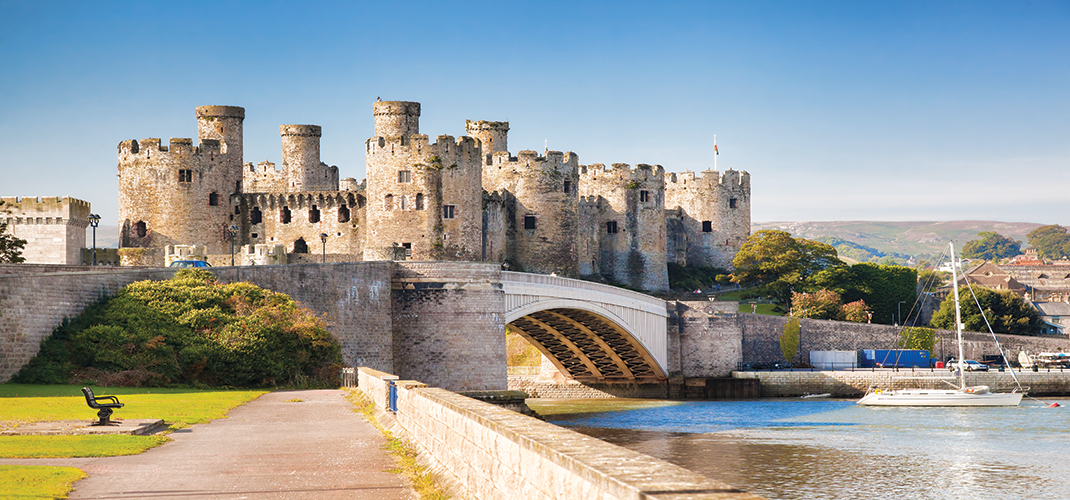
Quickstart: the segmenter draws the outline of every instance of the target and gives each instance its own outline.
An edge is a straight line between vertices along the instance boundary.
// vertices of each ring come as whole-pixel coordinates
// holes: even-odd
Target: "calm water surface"
[[[890,408],[858,407],[854,400],[802,399],[770,399],[766,400],[693,402],[618,411],[548,416],[550,422],[683,466],[696,472],[772,499],[1069,499],[1070,494],[1070,400],[1058,399],[1065,406],[1053,409],[1028,400],[1018,407],[998,408]],[[536,411],[560,405],[577,406],[576,400],[528,400]],[[601,410],[607,404],[604,400],[590,403]]]

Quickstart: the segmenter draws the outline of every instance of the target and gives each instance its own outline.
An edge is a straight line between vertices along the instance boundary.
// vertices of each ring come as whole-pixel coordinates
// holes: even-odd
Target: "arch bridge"
[[[581,382],[655,382],[667,379],[667,314],[665,301],[647,295],[611,286],[574,279],[535,274],[503,271],[501,277],[505,300],[504,320],[509,329],[519,334],[538,348],[563,373]]]

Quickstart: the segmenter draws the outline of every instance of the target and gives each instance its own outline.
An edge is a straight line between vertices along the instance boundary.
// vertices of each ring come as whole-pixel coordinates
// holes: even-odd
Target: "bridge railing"
[[[547,275],[507,271],[502,271],[502,280],[507,281],[546,285],[567,288],[580,289],[602,293],[611,294],[646,303],[652,306],[664,307],[665,301],[652,296],[618,287],[583,280]]]

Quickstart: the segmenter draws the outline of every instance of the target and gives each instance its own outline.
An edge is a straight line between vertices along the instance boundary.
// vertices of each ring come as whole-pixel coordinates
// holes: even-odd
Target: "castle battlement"
[[[541,170],[560,170],[564,169],[573,171],[579,168],[579,156],[572,152],[548,151],[545,156],[541,156],[534,150],[524,150],[517,153],[517,156],[512,156],[507,152],[493,152],[491,166],[504,169],[509,168],[520,170],[527,170],[533,168]]]
[[[429,136],[422,134],[414,134],[409,136],[378,137],[370,138],[366,143],[368,155],[396,156],[415,155],[413,156],[434,155],[444,158],[456,158],[461,156],[474,155],[478,156],[481,152],[480,145],[477,139],[466,136],[456,137],[449,135],[437,135],[435,143],[430,143]]]
[[[657,184],[663,184],[665,177],[664,168],[660,165],[637,164],[634,168],[625,163],[614,163],[608,168],[603,164],[598,163],[587,165],[580,165],[579,170],[581,183],[585,181],[603,181],[616,177],[618,181],[637,182],[653,181]]]
[[[40,223],[60,223],[65,219],[86,219],[90,213],[90,202],[65,196],[47,197],[35,196],[37,197],[6,197],[0,198],[0,217],[41,218],[48,219],[48,222],[41,221]]]
[[[140,141],[133,140],[122,141],[118,146],[118,150],[120,162],[125,158],[138,157],[146,159],[156,159],[162,161],[167,158],[177,156],[187,157],[192,156],[209,156],[209,159],[213,159],[217,156],[224,155],[220,150],[220,141],[212,139],[204,139],[200,141],[200,145],[194,148],[192,138],[170,138],[168,146],[163,145],[160,138],[147,138]]]
[[[697,175],[693,172],[687,170],[679,173],[669,173],[665,174],[666,189],[713,189],[725,187],[736,187],[750,189],[750,174],[745,171],[737,171],[729,169],[722,173],[714,170],[706,170]]]

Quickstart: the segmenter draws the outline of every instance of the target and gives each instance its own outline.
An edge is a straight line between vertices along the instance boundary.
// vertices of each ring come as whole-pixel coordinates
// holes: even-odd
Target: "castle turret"
[[[509,129],[509,122],[486,121],[482,120],[478,121],[466,120],[466,132],[469,136],[477,138],[481,141],[481,147],[485,165],[490,165],[492,161],[492,157],[493,153],[508,151],[507,142],[507,136]]]
[[[198,121],[198,138],[201,143],[207,139],[213,139],[220,142],[220,152],[229,156],[230,160],[236,163],[239,169],[243,162],[243,122],[245,115],[245,111],[243,107],[211,105],[196,107],[196,114]]]
[[[671,211],[674,221],[670,228],[671,251],[670,261],[691,265],[731,269],[734,256],[750,234],[751,215],[750,206],[750,177],[747,172],[706,170],[699,175],[688,171],[665,175],[666,209]]]
[[[375,121],[375,137],[408,137],[419,133],[419,119],[421,111],[421,106],[419,102],[396,101],[378,101],[373,104],[373,110]]]
[[[286,189],[291,192],[312,191],[334,191],[338,189],[338,173],[336,167],[330,167],[320,162],[320,149],[321,127],[316,125],[280,125],[280,131],[282,147],[283,171],[287,179]]]

